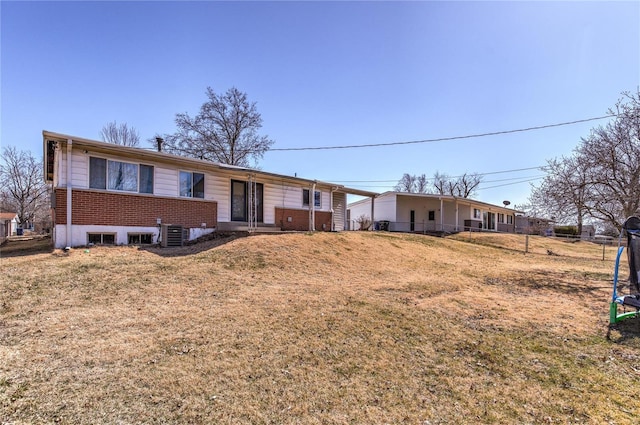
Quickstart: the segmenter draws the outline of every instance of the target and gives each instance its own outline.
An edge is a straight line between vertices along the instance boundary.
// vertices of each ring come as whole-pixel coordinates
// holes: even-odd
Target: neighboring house
[[[583,225],[582,228],[582,232],[580,238],[584,240],[593,240],[595,236],[596,232],[595,226],[593,225]]]
[[[0,240],[3,241],[8,237],[13,235],[17,233],[17,229],[18,225],[17,218],[18,217],[16,213],[4,212],[0,214]]]
[[[516,218],[516,232],[522,234],[549,236],[555,236],[554,227],[555,221],[549,219],[522,215],[518,215]]]
[[[53,243],[56,248],[79,246],[95,243],[110,244],[141,244],[158,242],[165,225],[182,226],[184,239],[193,239],[216,230],[302,230],[340,231],[345,229],[347,194],[373,197],[376,193],[346,188],[341,185],[287,176],[136,148],[128,147],[43,131],[43,143],[45,163],[45,181],[52,184]]]
[[[410,232],[455,232],[467,230],[482,230],[504,232],[515,232],[515,224],[514,217],[519,211],[466,198],[461,198],[448,195],[426,194],[399,192],[386,192],[374,198],[366,198],[348,205],[348,214],[351,228],[357,229],[359,216],[373,217],[374,222],[389,221],[389,231]]]

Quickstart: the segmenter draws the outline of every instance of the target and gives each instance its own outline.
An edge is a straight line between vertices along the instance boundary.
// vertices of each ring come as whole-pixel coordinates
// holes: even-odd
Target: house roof
[[[411,197],[431,199],[440,199],[448,201],[456,201],[461,204],[481,206],[493,208],[502,210],[517,214],[523,212],[505,207],[480,201],[474,199],[468,198],[457,197],[450,195],[431,194],[402,192],[392,191],[388,191],[376,196],[376,198],[391,197],[396,197],[400,196],[405,197]],[[366,199],[349,204],[352,205],[363,202],[367,202]]]
[[[123,146],[44,130],[43,135],[43,142],[46,159],[46,141],[53,141],[65,143],[71,140],[74,147],[85,148],[94,152],[129,157],[152,162],[168,163],[193,167],[197,169],[210,170],[223,170],[229,172],[240,172],[257,175],[275,180],[309,184],[315,184],[332,188],[336,191],[351,194],[369,197],[377,196],[377,192],[371,192],[353,188],[349,188],[338,184],[278,174],[250,168],[242,167],[175,155],[169,153],[132,147]]]
[[[0,215],[0,220],[4,221],[8,220],[12,220],[16,218],[17,218],[17,213],[7,212],[1,212]]]

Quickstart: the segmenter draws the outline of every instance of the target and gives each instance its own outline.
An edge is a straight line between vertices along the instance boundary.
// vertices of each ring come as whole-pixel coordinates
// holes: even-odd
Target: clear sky
[[[109,121],[125,122],[137,129],[143,141],[157,133],[173,133],[175,113],[186,112],[194,116],[205,99],[207,85],[221,93],[234,85],[256,103],[264,122],[262,132],[276,141],[274,148],[307,147],[402,142],[518,129],[603,116],[624,91],[635,91],[640,83],[640,2],[148,2],[1,2],[1,144],[28,150],[42,157],[42,129],[98,140],[101,127]],[[569,154],[592,127],[607,123],[603,120],[535,131],[440,142],[372,148],[313,151],[268,152],[258,165],[266,171],[339,183],[372,191],[389,191],[404,173],[433,175],[436,171],[454,176],[467,172],[490,173],[544,166],[547,159]],[[485,175],[477,199],[499,205],[505,199],[519,205],[527,202],[531,183],[539,183],[543,172],[532,169]]]

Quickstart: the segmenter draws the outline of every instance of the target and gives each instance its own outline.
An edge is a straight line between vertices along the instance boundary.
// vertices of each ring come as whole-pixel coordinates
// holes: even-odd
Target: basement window
[[[152,244],[153,242],[153,234],[151,233],[128,233],[128,244],[133,245],[141,245]]]
[[[103,245],[115,245],[115,233],[87,233],[88,244]]]

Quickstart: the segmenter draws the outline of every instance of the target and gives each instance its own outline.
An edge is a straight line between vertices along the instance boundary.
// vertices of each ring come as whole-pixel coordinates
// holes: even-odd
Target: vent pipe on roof
[[[156,137],[157,149],[158,152],[162,152],[162,146],[164,142],[163,138],[161,137]]]

